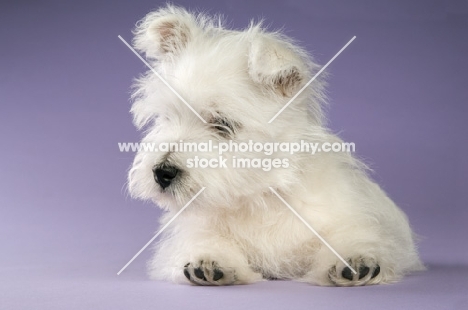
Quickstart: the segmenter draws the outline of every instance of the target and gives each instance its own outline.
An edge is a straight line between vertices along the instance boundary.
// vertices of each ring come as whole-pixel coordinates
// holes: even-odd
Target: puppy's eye
[[[223,137],[227,137],[233,135],[235,131],[236,127],[235,123],[230,121],[225,118],[221,117],[217,117],[217,118],[212,119],[211,124],[213,129],[215,129],[219,135]]]

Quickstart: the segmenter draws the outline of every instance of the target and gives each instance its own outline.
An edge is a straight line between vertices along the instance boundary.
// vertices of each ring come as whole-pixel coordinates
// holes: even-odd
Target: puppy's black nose
[[[167,165],[164,165],[153,168],[153,172],[155,181],[164,189],[168,187],[177,175],[179,173],[179,169],[173,166]]]

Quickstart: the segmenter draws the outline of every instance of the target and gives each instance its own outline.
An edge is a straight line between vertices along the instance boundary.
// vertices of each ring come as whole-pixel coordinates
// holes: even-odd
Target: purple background
[[[155,233],[159,211],[151,205],[130,199],[126,191],[126,176],[133,154],[118,153],[117,142],[138,141],[140,135],[132,125],[129,113],[129,89],[132,79],[145,70],[144,66],[116,36],[120,34],[128,41],[135,22],[161,3],[154,1],[19,1],[0,4],[0,183],[0,309],[216,309],[337,309],[468,309],[468,303],[468,208],[468,149],[467,145],[468,125],[468,1],[417,0],[353,1],[230,1],[201,0],[175,2],[188,7],[224,13],[232,27],[246,27],[250,18],[264,17],[273,28],[285,27],[287,34],[299,40],[324,65],[354,34],[358,37],[330,67],[330,126],[345,139],[356,143],[359,155],[375,169],[374,177],[409,216],[416,232],[422,236],[419,250],[430,270],[409,277],[394,285],[354,288],[325,288],[285,281],[265,282],[248,286],[203,288],[148,281],[143,267],[151,252],[146,251],[118,277],[117,272]]]

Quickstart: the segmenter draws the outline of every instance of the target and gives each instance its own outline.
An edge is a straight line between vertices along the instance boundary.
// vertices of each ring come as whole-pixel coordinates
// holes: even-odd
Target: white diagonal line
[[[116,274],[120,275],[133,261],[162,233],[179,215],[197,198],[202,192],[207,187],[202,187],[202,189],[178,212],[177,213],[171,220],[162,227],[159,231],[151,240],[147,242],[139,252],[135,254],[131,260]]]
[[[159,73],[153,68],[150,65],[145,59],[134,50],[132,46],[125,41],[119,34],[118,37],[135,55],[153,72],[170,90],[188,107],[203,123],[207,123],[192,107],[175,89],[161,77]]]
[[[274,121],[296,98],[316,79],[334,60],[337,57],[348,47],[348,45],[352,43],[356,38],[356,36],[354,36],[351,40],[336,53],[334,57],[329,60],[315,75],[312,79],[299,90],[297,94],[290,99],[282,109],[278,111],[274,117],[267,122],[270,123]]]
[[[329,245],[327,241],[322,238],[302,217],[278,194],[272,187],[269,187],[272,192],[293,212],[316,236],[337,256],[354,274],[358,274],[333,248]]]

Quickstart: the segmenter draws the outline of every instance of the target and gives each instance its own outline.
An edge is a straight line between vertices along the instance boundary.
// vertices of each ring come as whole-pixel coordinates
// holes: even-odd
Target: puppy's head
[[[237,152],[233,149],[222,154],[227,167],[213,168],[188,165],[195,157],[221,161],[217,147],[221,143],[238,142],[291,142],[305,137],[311,126],[321,127],[322,118],[320,104],[322,96],[322,82],[315,81],[294,99],[296,95],[318,69],[308,56],[289,39],[278,33],[267,33],[258,25],[253,24],[243,32],[224,29],[219,20],[200,14],[196,15],[179,8],[169,6],[149,14],[136,25],[134,43],[135,48],[146,56],[154,71],[150,70],[136,82],[133,97],[134,102],[131,110],[137,127],[147,129],[142,142],[158,145],[172,143],[174,148],[157,152],[141,151],[137,154],[129,175],[130,192],[136,197],[153,200],[162,207],[175,208],[186,202],[202,187],[207,187],[202,197],[196,200],[205,205],[226,206],[238,203],[242,199],[259,199],[269,186],[281,187],[297,182],[301,157],[282,154],[266,155],[260,152]],[[233,161],[238,158],[263,160],[277,157],[288,158],[289,166],[267,170],[255,168],[247,169],[233,167]],[[214,147],[202,154],[189,149],[182,151],[174,145],[181,143],[207,143],[211,140]],[[267,122],[293,98],[293,102],[271,123]]]

